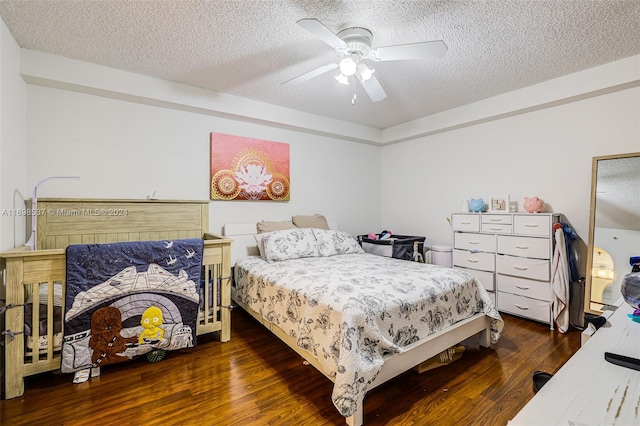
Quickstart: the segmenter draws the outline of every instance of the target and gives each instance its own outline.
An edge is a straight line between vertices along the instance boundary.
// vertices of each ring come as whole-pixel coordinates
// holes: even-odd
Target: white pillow
[[[364,251],[360,245],[354,237],[344,231],[328,230],[313,228],[313,232],[316,238],[319,251],[322,256],[326,257],[341,254],[364,253]]]
[[[263,238],[269,234],[271,233],[269,232],[270,233],[265,233],[255,234],[254,237],[256,241],[258,248],[260,257],[265,260],[266,260],[264,254],[263,241],[262,243]]]
[[[263,257],[267,262],[271,262],[308,257],[319,257],[320,255],[315,237],[311,228],[301,228],[299,229],[294,229],[275,231],[266,234],[262,237]]]

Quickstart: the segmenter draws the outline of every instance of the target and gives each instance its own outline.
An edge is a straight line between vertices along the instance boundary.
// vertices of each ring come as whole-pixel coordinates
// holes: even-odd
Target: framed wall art
[[[290,201],[290,178],[289,145],[284,143],[211,132],[210,139],[210,200],[217,200]]]
[[[489,204],[489,212],[510,212],[510,203],[509,196],[507,195],[505,196],[491,196]]]

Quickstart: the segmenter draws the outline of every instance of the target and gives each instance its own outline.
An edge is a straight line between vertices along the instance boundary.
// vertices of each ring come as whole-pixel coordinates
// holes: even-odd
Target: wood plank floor
[[[236,308],[232,314],[232,337],[230,342],[219,343],[216,335],[200,336],[197,348],[170,353],[159,363],[150,363],[144,358],[114,366],[103,367],[102,375],[82,384],[71,384],[72,375],[46,373],[26,379],[26,393],[22,397],[0,401],[0,424],[5,425],[269,425],[339,425],[345,422],[330,402],[332,383],[312,367],[303,365],[301,358],[242,310]],[[490,349],[480,348],[474,340],[466,342],[468,347],[461,359],[446,366],[420,374],[410,371],[369,392],[365,400],[364,423],[370,425],[506,425],[534,394],[530,375],[536,370],[556,372],[579,347],[580,333],[574,329],[565,335],[549,330],[548,326],[504,314],[505,328],[501,340]]]

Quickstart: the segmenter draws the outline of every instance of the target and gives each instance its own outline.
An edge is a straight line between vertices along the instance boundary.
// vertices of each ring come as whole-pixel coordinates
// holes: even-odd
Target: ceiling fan
[[[282,83],[282,84],[299,83],[306,81],[333,70],[339,69],[339,73],[335,77],[339,83],[349,85],[351,80],[357,79],[373,102],[381,101],[388,96],[377,79],[373,74],[375,70],[366,65],[366,60],[375,61],[414,60],[443,57],[447,51],[447,46],[442,40],[438,40],[374,48],[371,47],[372,33],[368,29],[359,27],[347,28],[335,34],[316,19],[301,19],[296,23],[336,50],[342,59],[338,62],[325,65],[300,75]],[[355,93],[351,103],[355,102]]]

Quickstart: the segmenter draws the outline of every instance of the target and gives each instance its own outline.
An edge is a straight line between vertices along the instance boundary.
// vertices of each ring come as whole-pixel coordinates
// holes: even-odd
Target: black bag
[[[396,258],[397,259],[423,261],[424,243],[426,237],[418,236],[393,235],[389,238],[383,239],[372,239],[365,235],[359,235],[357,238],[365,252],[377,255]],[[416,251],[419,255],[419,259],[414,259],[414,243],[417,243]]]

